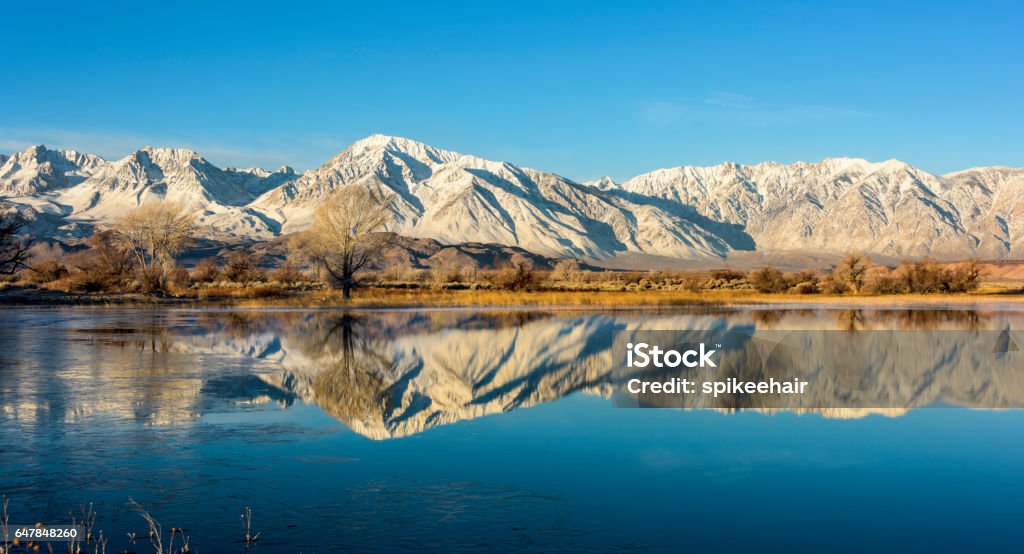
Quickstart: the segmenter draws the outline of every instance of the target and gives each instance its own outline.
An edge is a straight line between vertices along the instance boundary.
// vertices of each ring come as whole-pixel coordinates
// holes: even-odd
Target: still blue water
[[[132,497],[168,528],[183,528],[197,552],[245,552],[239,516],[247,505],[253,509],[253,529],[262,533],[252,551],[298,552],[438,550],[565,551],[969,551],[1019,548],[1024,503],[1024,411],[927,407],[862,413],[723,412],[616,408],[601,380],[603,345],[591,340],[603,325],[710,328],[716,325],[833,328],[845,326],[848,316],[821,309],[766,316],[750,311],[686,314],[628,314],[417,312],[359,313],[354,340],[336,314],[4,309],[0,314],[0,492],[10,498],[10,523],[66,524],[83,503],[93,503],[110,552],[150,550],[143,521],[127,504]],[[867,312],[857,318],[866,327],[960,328],[965,319],[941,313],[923,324],[918,314]],[[1024,322],[1024,314],[1005,310],[966,317],[984,329]]]

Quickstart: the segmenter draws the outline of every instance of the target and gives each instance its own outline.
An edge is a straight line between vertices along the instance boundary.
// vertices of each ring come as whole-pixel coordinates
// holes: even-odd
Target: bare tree
[[[576,259],[566,259],[560,261],[555,264],[554,270],[551,275],[555,280],[573,284],[580,284],[583,276],[580,264]]]
[[[29,250],[31,246],[31,239],[17,237],[24,226],[24,220],[20,214],[14,210],[0,211],[0,274],[11,275],[21,268],[27,268],[26,263],[29,257]]]
[[[343,298],[348,299],[352,290],[356,285],[355,276],[358,271],[380,259],[384,249],[393,237],[385,230],[392,217],[391,211],[393,196],[376,197],[363,187],[351,185],[342,188],[325,200],[315,213],[313,225],[299,237],[297,245],[307,258],[329,274],[332,286],[341,287]]]
[[[861,253],[849,253],[844,259],[838,270],[838,275],[843,282],[855,293],[861,292],[864,286],[864,279],[870,263],[870,259],[865,255]]]
[[[191,245],[196,228],[191,216],[184,213],[182,207],[175,203],[164,202],[141,205],[116,221],[111,229],[115,242],[123,248],[131,253],[141,274],[144,286],[150,290],[159,290],[164,288],[169,270],[174,264],[174,257]]]

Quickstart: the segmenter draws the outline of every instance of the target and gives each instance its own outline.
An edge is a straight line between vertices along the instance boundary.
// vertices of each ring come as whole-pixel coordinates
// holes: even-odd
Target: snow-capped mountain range
[[[144,148],[114,162],[74,151],[54,151],[38,145],[12,155],[0,155],[0,201],[14,205],[33,220],[31,230],[37,234],[70,241],[142,203],[159,199],[174,200],[194,214],[206,237],[231,242],[262,241],[308,227],[319,202],[341,186],[362,186],[396,196],[393,230],[409,237],[430,238],[446,243],[481,242],[516,246],[547,256],[604,261],[637,254],[677,259],[722,259],[739,252],[838,254],[858,250],[885,257],[1016,258],[1024,251],[1024,169],[988,166],[937,176],[895,160],[878,163],[849,158],[830,158],[817,163],[739,165],[730,162],[710,167],[684,166],[650,172],[619,183],[607,178],[581,184],[555,174],[443,150],[404,138],[374,135],[358,141],[319,167],[299,175],[287,166],[271,172],[260,169],[218,168],[190,149]]]

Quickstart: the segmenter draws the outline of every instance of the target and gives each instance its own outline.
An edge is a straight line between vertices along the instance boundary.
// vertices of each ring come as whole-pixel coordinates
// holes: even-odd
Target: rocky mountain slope
[[[648,199],[691,207],[710,219],[741,225],[761,250],[843,252],[856,249],[896,257],[930,256],[952,258],[976,255],[995,258],[1021,255],[1020,230],[1014,216],[1024,205],[1014,192],[1024,190],[1024,169],[980,168],[939,177],[895,160],[879,163],[847,158],[831,158],[815,164],[801,163],[786,165],[767,163],[750,166],[727,164],[711,167],[681,167],[651,172],[606,189],[634,199]]]
[[[624,251],[653,252],[675,257],[722,256],[730,249],[728,234],[703,222],[647,204],[637,204],[549,173],[441,150],[406,139],[376,135],[357,142],[322,166],[263,195],[251,205],[281,223],[284,231],[300,230],[309,224],[318,202],[342,186],[358,185],[396,197],[394,231],[406,236],[435,239],[447,243],[478,242],[514,245],[543,255],[603,259]]]
[[[498,270],[513,264],[525,263],[538,270],[551,270],[561,260],[539,255],[519,247],[485,243],[468,243],[446,244],[429,238],[413,238],[395,235],[382,252],[383,267],[394,269],[390,276],[401,279],[403,275],[413,277],[404,270],[419,270],[436,269],[450,276],[476,270]],[[187,262],[196,261],[212,255],[224,256],[229,251],[241,249],[254,259],[277,264],[287,259],[292,248],[290,238],[286,236],[273,239],[254,245],[226,245],[216,244],[206,248],[194,249]],[[593,269],[597,268],[583,264],[583,268]]]
[[[473,242],[514,246],[548,257],[572,257],[598,261],[653,258],[721,260],[744,252],[837,256],[854,249],[892,258],[932,256],[943,260],[968,257],[1015,258],[1024,255],[1024,222],[1018,216],[1024,209],[1024,170],[1001,167],[979,168],[938,176],[895,160],[880,163],[848,158],[830,158],[817,163],[687,166],[658,170],[618,183],[608,177],[581,184],[554,174],[439,149],[404,138],[376,135],[356,142],[321,166],[300,175],[287,167],[277,170],[218,168],[191,150],[144,148],[114,162],[72,151],[52,151],[39,146],[0,159],[0,201],[14,204],[35,220],[32,232],[69,241],[141,203],[165,198],[180,203],[194,214],[206,237],[229,242],[261,241],[307,228],[320,201],[342,186],[361,186],[396,198],[392,230],[404,236],[453,244]]]

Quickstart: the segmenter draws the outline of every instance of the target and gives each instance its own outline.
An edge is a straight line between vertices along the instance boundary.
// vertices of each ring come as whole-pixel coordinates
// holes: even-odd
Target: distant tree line
[[[784,273],[770,265],[750,273],[748,281],[755,290],[762,293],[839,294],[851,293],[882,294],[907,294],[962,293],[978,290],[984,275],[984,266],[977,260],[970,260],[957,264],[942,264],[929,260],[904,262],[895,268],[872,268],[870,259],[863,254],[855,253],[846,256],[838,267],[824,274],[808,271]]]

